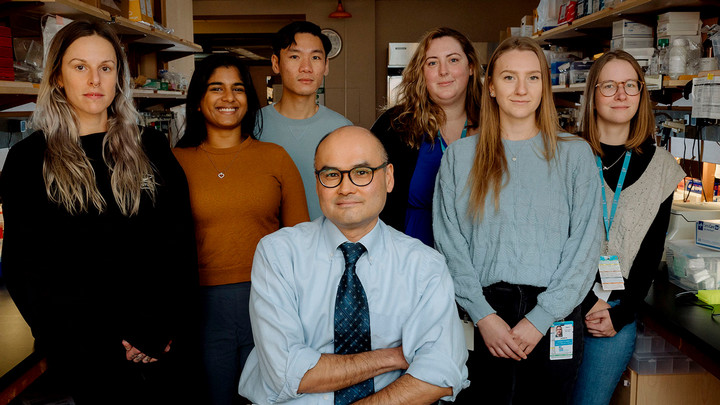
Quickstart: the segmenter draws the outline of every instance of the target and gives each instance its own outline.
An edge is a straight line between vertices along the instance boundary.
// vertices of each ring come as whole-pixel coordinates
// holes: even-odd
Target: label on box
[[[696,244],[708,248],[720,250],[720,221],[716,220],[699,220],[696,224]]]

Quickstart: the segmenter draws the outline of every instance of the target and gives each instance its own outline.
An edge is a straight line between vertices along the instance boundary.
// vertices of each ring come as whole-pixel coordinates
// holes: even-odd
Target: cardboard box
[[[127,18],[132,21],[140,22],[141,21],[145,22],[149,24],[153,24],[152,0],[128,0],[128,11]]]
[[[696,243],[697,245],[713,249],[720,250],[720,220],[698,220],[696,224]]]
[[[611,41],[611,50],[621,49],[620,50],[628,48],[644,48],[653,47],[654,42],[652,36],[648,37],[625,37],[613,38]]]
[[[668,12],[658,16],[658,21],[667,22],[673,22],[696,21],[700,20],[700,12]]]
[[[521,27],[507,27],[507,33],[509,37],[520,37],[521,35]]]
[[[525,26],[527,25],[534,26],[534,16],[532,15],[525,15],[527,16],[523,16],[521,20],[521,26]]]
[[[612,31],[612,38],[623,37],[647,37],[653,35],[653,27],[635,22],[625,19],[622,20],[614,21]]]
[[[693,21],[675,22],[658,22],[657,32],[658,36],[681,35],[699,35],[702,22],[698,20]]]

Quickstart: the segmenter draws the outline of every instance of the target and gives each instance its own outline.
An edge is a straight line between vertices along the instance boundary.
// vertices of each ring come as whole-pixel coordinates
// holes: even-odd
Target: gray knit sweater
[[[475,323],[495,311],[484,298],[482,288],[501,281],[548,288],[538,296],[538,304],[525,316],[544,335],[553,322],[564,318],[582,301],[591,286],[597,267],[603,233],[599,181],[593,154],[587,143],[568,134],[559,134],[572,139],[558,142],[556,156],[549,162],[544,159],[542,137],[539,133],[528,141],[503,141],[508,164],[507,183],[500,193],[499,208],[496,212],[492,192],[486,199],[485,214],[481,222],[473,221],[468,214],[469,191],[468,180],[475,156],[476,136],[458,140],[449,147],[443,158],[437,180],[433,208],[433,226],[437,248],[446,258],[454,283],[457,302],[468,312]]]

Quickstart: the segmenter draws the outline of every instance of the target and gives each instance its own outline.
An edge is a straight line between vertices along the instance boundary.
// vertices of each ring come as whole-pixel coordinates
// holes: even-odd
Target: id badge
[[[562,321],[560,322],[554,322],[549,332],[550,336],[550,360],[559,360],[572,359],[573,353],[573,329],[574,331],[573,321]]]
[[[599,263],[599,272],[603,290],[607,291],[618,290],[625,290],[624,283],[618,257],[619,256],[613,255],[611,256],[601,256]]]

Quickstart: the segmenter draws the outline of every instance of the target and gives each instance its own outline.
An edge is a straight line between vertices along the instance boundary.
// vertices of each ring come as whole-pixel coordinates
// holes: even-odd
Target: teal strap
[[[441,149],[444,155],[447,146],[441,134],[440,130],[438,130],[438,137],[440,138],[441,148]],[[466,137],[467,135],[467,121],[466,119],[461,135],[461,139]]]
[[[608,217],[607,203],[604,182],[602,167],[602,162],[599,156],[596,156],[596,162],[599,172],[603,202],[603,216],[606,233],[606,241],[609,241],[609,233],[616,211],[619,199],[627,172],[631,156],[631,151],[626,151],[621,172],[618,181],[615,192],[611,209],[610,216]]]

